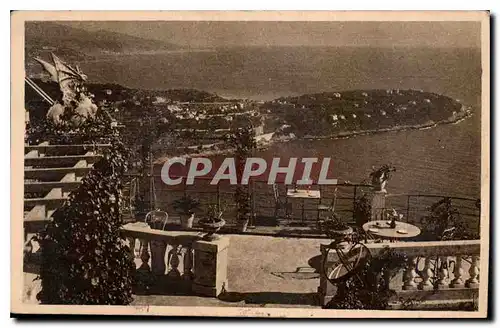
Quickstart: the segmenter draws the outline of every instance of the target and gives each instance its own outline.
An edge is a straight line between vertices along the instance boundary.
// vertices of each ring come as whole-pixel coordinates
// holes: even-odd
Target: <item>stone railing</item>
[[[189,295],[200,295],[216,297],[225,289],[227,290],[227,257],[229,242],[229,237],[223,236],[213,241],[203,241],[200,232],[167,231],[152,229],[143,223],[135,224],[128,224],[122,227],[122,235],[128,243],[135,261],[138,280],[137,288],[140,293],[155,294],[181,293]]]
[[[453,305],[459,303],[469,303],[477,300],[479,288],[479,268],[480,240],[461,240],[457,241],[415,242],[381,243],[366,244],[373,258],[387,247],[408,257],[408,261],[405,268],[394,275],[388,286],[397,293],[392,300],[392,306],[396,308],[406,301],[413,300],[417,307]],[[321,305],[325,306],[334,296],[336,287],[328,281],[321,268],[320,273],[320,284],[318,291]],[[331,265],[336,261],[337,255],[335,251],[326,252],[327,245],[320,245],[322,264],[327,253]]]

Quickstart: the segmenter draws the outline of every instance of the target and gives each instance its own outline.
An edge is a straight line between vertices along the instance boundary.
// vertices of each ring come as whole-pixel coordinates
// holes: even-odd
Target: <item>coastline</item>
[[[469,118],[473,115],[472,112],[468,111],[463,104],[461,111],[455,115],[447,119],[435,122],[431,121],[422,124],[412,125],[404,125],[378,129],[354,131],[345,131],[330,135],[320,136],[304,136],[300,138],[287,138],[283,137],[279,138],[272,138],[264,144],[262,144],[257,150],[262,150],[274,144],[284,143],[296,140],[307,140],[309,141],[331,139],[331,140],[342,139],[347,139],[353,137],[365,135],[371,135],[392,132],[398,132],[410,130],[424,130],[434,128],[440,125],[453,124],[457,124]],[[229,153],[233,149],[227,148],[229,149],[213,150],[195,153],[188,153],[176,156],[174,157],[185,157],[187,158],[197,156],[215,156]],[[161,164],[170,158],[175,156],[162,156],[154,160],[154,164]]]
[[[344,131],[335,134],[319,136],[313,136],[307,135],[299,139],[308,140],[313,140],[336,139],[344,139],[355,136],[378,134],[378,133],[395,132],[410,130],[424,130],[436,127],[440,125],[451,124],[457,124],[474,115],[465,111],[463,113],[447,119],[435,122],[436,121],[429,121],[425,123],[421,124],[413,125],[400,125],[387,128],[380,128],[382,129]]]

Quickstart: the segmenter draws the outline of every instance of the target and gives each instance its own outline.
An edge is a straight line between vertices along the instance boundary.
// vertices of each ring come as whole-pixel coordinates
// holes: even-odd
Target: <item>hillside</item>
[[[79,60],[88,58],[95,54],[110,53],[120,53],[154,51],[169,50],[180,49],[177,45],[156,40],[150,40],[119,33],[107,31],[99,31],[93,32],[67,26],[60,25],[52,22],[26,22],[25,29],[25,43],[26,57],[31,57],[39,55],[49,51],[57,49],[57,53],[67,60]]]
[[[442,95],[418,90],[354,90],[341,92],[329,92],[314,94],[308,94],[296,97],[283,97],[266,103],[261,107],[275,118],[281,124],[290,125],[293,132],[300,137],[323,137],[348,135],[354,132],[358,133],[365,132],[382,131],[407,127],[429,127],[438,123],[453,122],[470,115],[469,111],[458,101]]]

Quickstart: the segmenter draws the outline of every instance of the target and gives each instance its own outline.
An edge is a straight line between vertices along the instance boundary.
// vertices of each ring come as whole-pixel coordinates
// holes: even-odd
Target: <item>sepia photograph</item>
[[[488,312],[490,148],[490,19],[488,11],[406,12],[26,12],[11,13],[12,33],[12,187],[11,237],[12,241],[11,312],[17,314],[161,315],[166,316],[332,318],[387,317],[485,318]]]

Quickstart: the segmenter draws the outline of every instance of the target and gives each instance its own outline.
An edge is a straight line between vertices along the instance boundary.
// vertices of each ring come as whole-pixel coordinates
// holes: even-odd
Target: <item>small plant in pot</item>
[[[203,237],[203,240],[213,241],[219,238],[219,236],[215,234],[225,225],[225,220],[222,219],[223,211],[219,205],[209,205],[208,210],[207,217],[203,218],[199,221],[200,226],[208,233]]]
[[[379,191],[386,192],[385,185],[386,187],[387,182],[391,177],[391,173],[396,171],[396,168],[392,166],[386,164],[381,167],[380,168],[375,170],[370,173],[370,176],[372,180],[372,184],[375,189],[375,191]]]
[[[236,191],[235,196],[235,200],[237,207],[237,217],[239,221],[239,227],[242,232],[246,231],[248,226],[251,214],[250,198],[247,189],[239,186]]]
[[[200,202],[196,199],[188,195],[186,195],[181,198],[173,202],[173,206],[176,211],[180,214],[181,223],[181,227],[184,228],[190,229],[192,228],[195,216],[195,211],[200,207]]]
[[[342,242],[344,241],[348,241],[350,235],[353,234],[353,229],[345,223],[336,215],[332,214],[328,219],[324,220],[321,224],[321,230],[330,238],[336,243]]]

